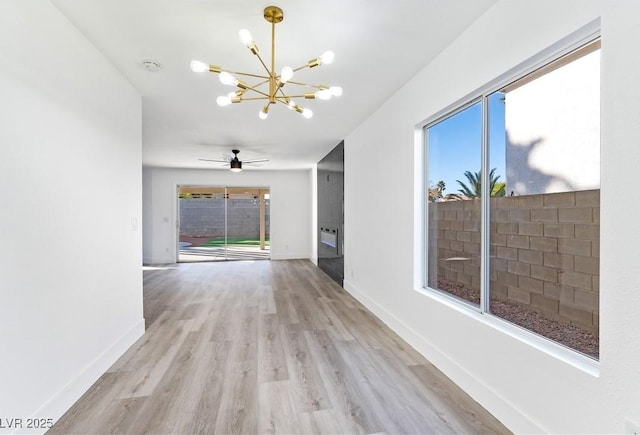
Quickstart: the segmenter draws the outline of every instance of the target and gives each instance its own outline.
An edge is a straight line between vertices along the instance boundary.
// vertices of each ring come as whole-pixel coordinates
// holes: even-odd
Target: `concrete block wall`
[[[490,237],[490,281],[492,298],[515,302],[554,319],[569,323],[597,333],[599,316],[599,190],[569,192],[496,198],[491,198]],[[430,276],[436,271],[440,277],[479,291],[480,281],[480,201],[475,199],[429,204],[429,231],[431,249],[429,258]],[[437,283],[437,278],[430,279],[430,287]]]
[[[181,198],[179,202],[180,224],[180,235],[194,237],[225,237],[225,203],[224,199],[190,198]],[[259,237],[259,218],[260,208],[259,203],[244,199],[227,199],[227,215],[228,237],[239,237],[244,236]],[[268,204],[265,208],[266,234],[269,237],[270,210]]]

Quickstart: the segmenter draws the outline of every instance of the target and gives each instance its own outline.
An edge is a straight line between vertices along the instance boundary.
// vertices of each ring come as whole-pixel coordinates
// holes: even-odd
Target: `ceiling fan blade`
[[[251,163],[266,162],[270,160],[268,159],[250,159],[248,160],[243,160],[243,163]]]
[[[224,160],[207,159],[199,158],[198,160],[202,161],[215,162],[224,163],[228,163],[228,161]]]

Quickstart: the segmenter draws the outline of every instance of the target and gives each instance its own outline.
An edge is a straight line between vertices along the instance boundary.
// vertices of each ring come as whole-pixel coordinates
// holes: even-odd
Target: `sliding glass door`
[[[254,259],[270,259],[269,239],[270,197],[268,188],[250,187],[178,186],[178,262],[187,262]]]

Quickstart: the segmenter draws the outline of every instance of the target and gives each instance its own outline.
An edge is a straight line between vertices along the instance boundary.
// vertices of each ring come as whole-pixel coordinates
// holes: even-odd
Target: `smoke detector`
[[[143,67],[148,71],[152,72],[156,72],[160,71],[161,67],[160,63],[155,61],[149,60],[143,60],[142,63]]]

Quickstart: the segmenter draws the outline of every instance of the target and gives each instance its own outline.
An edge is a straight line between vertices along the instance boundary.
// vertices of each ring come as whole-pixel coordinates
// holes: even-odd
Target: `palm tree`
[[[443,197],[443,192],[445,189],[445,182],[441,180],[434,186],[430,187],[429,187],[428,191],[429,195],[429,201],[434,202]]]
[[[463,195],[456,195],[457,197],[476,198],[481,197],[481,171],[473,173],[470,171],[465,171],[464,175],[467,179],[468,185],[460,180],[456,180],[461,187],[458,191]],[[495,175],[496,168],[492,168],[489,175],[490,196],[497,197],[505,196],[506,183],[498,181],[500,177],[499,175]]]

